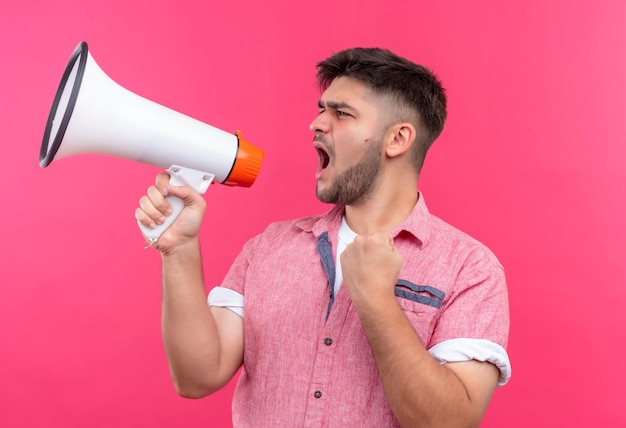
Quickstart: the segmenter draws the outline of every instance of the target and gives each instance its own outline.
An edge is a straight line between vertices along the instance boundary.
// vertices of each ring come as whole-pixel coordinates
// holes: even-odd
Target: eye
[[[336,115],[339,117],[346,117],[350,116],[350,114],[344,111],[340,110],[336,110]]]

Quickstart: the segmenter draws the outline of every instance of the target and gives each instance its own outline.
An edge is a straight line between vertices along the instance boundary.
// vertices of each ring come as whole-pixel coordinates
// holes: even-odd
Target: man
[[[310,125],[319,162],[316,174],[318,199],[334,205],[328,214],[273,224],[245,245],[220,287],[213,288],[206,305],[198,233],[206,201],[188,187],[169,186],[167,174],[160,174],[138,207],[135,218],[148,227],[163,222],[170,211],[164,196],[171,194],[185,200],[185,209],[155,245],[163,255],[163,336],[174,383],[184,397],[203,397],[223,387],[244,364],[233,399],[234,426],[300,426],[443,427],[478,426],[496,386],[507,382],[511,369],[505,349],[508,335],[508,300],[503,269],[492,253],[481,244],[430,214],[416,185],[426,152],[442,130],[446,116],[446,97],[440,83],[430,71],[382,49],[348,49],[318,64],[318,78],[323,91],[319,104],[319,114]]]

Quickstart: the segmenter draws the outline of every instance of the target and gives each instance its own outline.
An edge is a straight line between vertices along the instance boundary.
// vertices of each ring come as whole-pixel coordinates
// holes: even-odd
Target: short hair
[[[360,81],[373,90],[376,94],[390,97],[394,105],[398,107],[396,111],[397,119],[406,120],[401,113],[407,109],[412,112],[418,123],[412,123],[418,131],[417,149],[414,153],[417,170],[421,170],[426,153],[432,144],[442,132],[447,115],[445,90],[436,75],[429,69],[399,56],[389,50],[378,48],[352,48],[338,52],[317,64],[317,77],[319,86],[322,91],[326,90],[336,77],[347,77]]]

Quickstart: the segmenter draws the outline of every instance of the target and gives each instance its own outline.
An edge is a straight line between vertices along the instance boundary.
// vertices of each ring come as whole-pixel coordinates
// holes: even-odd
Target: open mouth
[[[329,155],[324,148],[320,147],[316,147],[316,149],[318,156],[318,171],[322,171],[323,170],[329,165],[330,159]]]

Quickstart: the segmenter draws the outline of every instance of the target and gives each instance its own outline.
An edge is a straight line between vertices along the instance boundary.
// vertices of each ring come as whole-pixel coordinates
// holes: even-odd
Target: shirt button
[[[331,338],[326,338],[324,339],[324,343],[327,347],[328,346],[332,345],[333,342]]]
[[[320,398],[322,395],[321,391],[318,390],[314,392],[314,397],[316,398]]]

